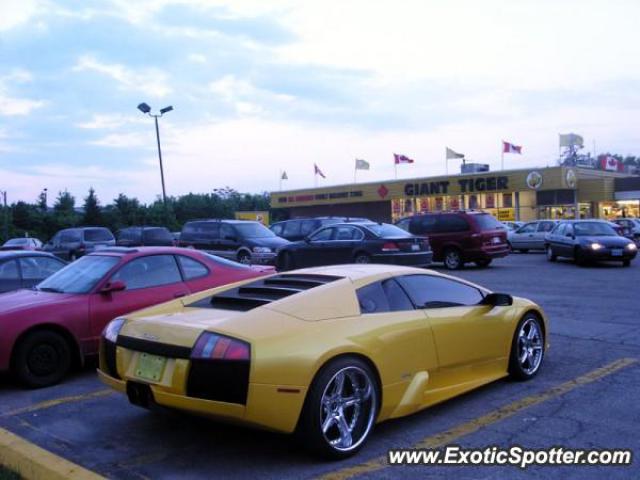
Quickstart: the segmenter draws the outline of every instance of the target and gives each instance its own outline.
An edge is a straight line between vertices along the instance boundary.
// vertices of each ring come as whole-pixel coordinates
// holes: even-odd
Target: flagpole
[[[356,163],[354,170],[354,183],[356,183],[357,167],[357,160]]]
[[[501,170],[504,170],[504,146],[503,146],[501,154]]]
[[[279,187],[279,191],[282,191],[282,179],[283,171],[280,171]]]

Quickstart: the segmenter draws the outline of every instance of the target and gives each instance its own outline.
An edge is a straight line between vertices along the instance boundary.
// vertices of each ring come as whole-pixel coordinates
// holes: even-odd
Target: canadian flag
[[[509,153],[522,154],[522,146],[518,146],[508,142],[504,141],[503,142],[503,153]]]
[[[317,165],[318,164],[314,164],[314,173],[315,175],[319,175],[323,178],[327,178],[326,177],[324,174]]]
[[[397,164],[406,163],[414,163],[414,160],[404,155],[400,154],[395,154],[394,152],[394,162],[397,166]]]
[[[604,155],[600,157],[600,161],[601,167],[604,170],[615,171],[619,170],[619,163],[617,159],[612,156],[608,155]]]

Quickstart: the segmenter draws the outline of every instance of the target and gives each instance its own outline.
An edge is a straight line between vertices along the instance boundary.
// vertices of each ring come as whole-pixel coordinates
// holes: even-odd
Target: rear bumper
[[[182,410],[224,421],[285,433],[292,433],[295,428],[306,396],[307,388],[300,386],[284,386],[249,383],[249,391],[247,405],[242,405],[189,397],[180,392],[170,391],[164,385],[147,384],[153,398],[149,400],[155,405]],[[97,372],[100,380],[109,387],[123,394],[127,395],[127,379],[120,380],[110,376],[99,368]]]
[[[432,250],[427,252],[403,253],[375,254],[371,256],[373,263],[378,263],[409,266],[428,266],[432,263],[433,255]]]
[[[493,246],[485,246],[465,251],[464,253],[464,257],[466,261],[470,261],[490,259],[499,258],[509,255],[510,251],[509,245],[506,243]]]

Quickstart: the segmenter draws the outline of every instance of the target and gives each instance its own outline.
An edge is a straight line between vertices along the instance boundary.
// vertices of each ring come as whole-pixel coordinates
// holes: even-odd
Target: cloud
[[[5,75],[0,77],[0,115],[5,116],[24,116],[28,115],[34,110],[43,107],[46,102],[27,98],[17,97],[11,94],[9,85],[15,85],[32,81],[32,74],[26,70],[20,69],[15,69]]]
[[[119,114],[94,114],[91,119],[76,123],[75,126],[82,129],[95,130],[112,130],[117,129],[134,124],[141,124],[145,119],[141,119],[136,116],[136,117]]]
[[[138,133],[128,132],[130,133],[117,133],[109,134],[99,139],[88,142],[90,145],[113,148],[137,148],[150,145],[150,141],[149,136]]]
[[[190,62],[199,64],[203,64],[207,63],[207,58],[205,55],[197,53],[191,53],[187,55],[187,58]]]
[[[162,71],[156,68],[133,69],[122,64],[101,62],[92,55],[81,55],[72,70],[78,72],[91,71],[108,77],[116,81],[122,90],[131,91],[143,92],[154,97],[162,98],[170,94],[174,90],[167,84],[167,75]]]

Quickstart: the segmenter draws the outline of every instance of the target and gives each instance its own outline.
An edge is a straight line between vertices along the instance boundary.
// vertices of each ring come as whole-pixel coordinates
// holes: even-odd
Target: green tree
[[[79,218],[79,216],[75,210],[75,198],[66,190],[59,193],[54,204],[53,210],[53,216],[51,226],[57,230],[72,227],[77,225]],[[53,232],[49,232],[50,235]]]
[[[84,209],[83,224],[91,226],[95,226],[102,225],[102,215],[101,210],[98,199],[95,193],[95,191],[92,186],[89,190],[88,196],[84,200]]]

